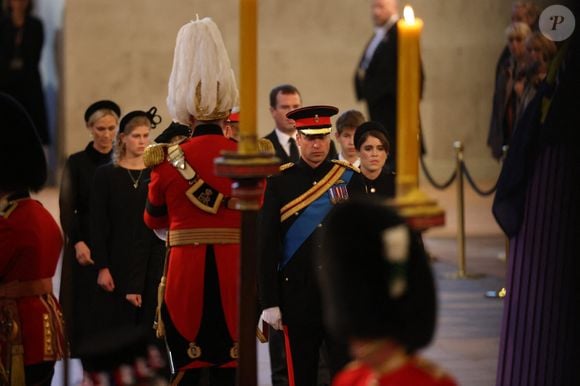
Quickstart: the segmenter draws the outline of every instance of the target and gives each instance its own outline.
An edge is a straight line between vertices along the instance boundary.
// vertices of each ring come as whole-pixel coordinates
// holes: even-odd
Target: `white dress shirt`
[[[295,141],[296,139],[296,131],[293,135],[289,135],[276,128],[275,131],[277,137],[279,142],[284,150],[289,157],[290,155],[290,146],[289,139],[293,137]],[[297,145],[299,152],[301,148]]]

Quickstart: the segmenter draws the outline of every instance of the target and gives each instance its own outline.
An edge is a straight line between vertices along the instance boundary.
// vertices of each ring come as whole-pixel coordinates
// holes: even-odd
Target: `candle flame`
[[[414,24],[415,22],[415,18],[413,10],[411,6],[407,5],[404,8],[403,13],[405,21],[406,22],[409,24]]]

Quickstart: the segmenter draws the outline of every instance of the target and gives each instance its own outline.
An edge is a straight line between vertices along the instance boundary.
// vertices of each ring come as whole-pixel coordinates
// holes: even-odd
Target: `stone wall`
[[[119,102],[124,111],[158,106],[164,119],[161,130],[170,122],[165,100],[176,34],[180,26],[197,16],[213,18],[222,31],[235,71],[239,75],[238,0],[174,0],[168,1],[138,0],[84,0],[66,2],[63,23],[64,52],[61,88],[62,92],[61,159],[83,148],[88,140],[82,116],[87,105],[100,98],[110,98]],[[494,179],[499,170],[486,145],[494,77],[495,64],[504,44],[503,32],[509,21],[511,2],[504,0],[467,1],[463,0],[416,0],[413,4],[417,16],[424,20],[425,25],[422,37],[422,49],[426,78],[424,99],[421,104],[422,120],[428,152],[427,162],[435,177],[446,178],[453,169],[453,140],[463,140],[466,150],[466,161],[475,178]],[[364,105],[355,101],[352,76],[363,49],[372,33],[368,1],[354,0],[297,0],[293,1],[261,0],[259,6],[258,132],[262,135],[272,130],[272,121],[268,109],[268,94],[271,87],[281,83],[293,83],[301,90],[305,104],[333,104],[343,110],[356,107],[366,113]]]

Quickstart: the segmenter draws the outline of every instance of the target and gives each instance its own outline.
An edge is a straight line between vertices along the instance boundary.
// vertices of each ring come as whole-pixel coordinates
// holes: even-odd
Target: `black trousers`
[[[339,342],[328,335],[322,326],[311,326],[289,325],[288,330],[294,373],[295,385],[304,386],[316,386],[318,382],[318,375],[320,352],[323,342],[326,346],[328,357],[328,368],[331,378],[350,361],[346,342]]]
[[[271,376],[272,386],[288,386],[288,375],[287,362],[285,350],[284,335],[282,331],[275,329],[268,325],[269,329],[268,344],[270,358]]]
[[[288,386],[288,372],[284,336],[283,332],[275,329],[268,325],[269,329],[269,337],[268,344],[270,359],[271,376],[272,386]],[[326,386],[330,385],[330,372],[328,368],[328,364],[329,360],[328,355],[328,351],[326,346],[323,342],[320,352],[320,356],[318,368],[318,377],[317,386]]]
[[[50,386],[53,379],[55,362],[51,361],[49,362],[44,362],[37,364],[25,366],[25,378],[26,386]]]

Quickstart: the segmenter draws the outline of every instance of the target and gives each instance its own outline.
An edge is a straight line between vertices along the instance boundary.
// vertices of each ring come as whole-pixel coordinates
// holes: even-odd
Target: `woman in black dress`
[[[368,194],[391,198],[395,197],[395,174],[391,171],[387,171],[385,167],[389,154],[390,145],[386,129],[378,122],[374,121],[370,121],[362,124],[356,129],[354,137],[354,142],[360,161],[360,169],[365,181],[366,189]]]
[[[143,154],[150,141],[150,132],[160,120],[154,107],[147,111],[132,111],[122,118],[114,147],[113,162],[97,168],[93,181],[91,199],[91,240],[93,248],[92,254],[98,274],[97,280],[98,288],[95,299],[94,333],[91,341],[87,342],[84,349],[96,358],[99,363],[93,371],[111,372],[125,364],[135,367],[135,358],[146,356],[147,341],[154,339],[153,325],[156,302],[156,289],[162,274],[165,245],[144,223],[143,216],[150,177],[150,170],[144,166]]]
[[[77,357],[78,346],[82,338],[91,332],[89,328],[97,273],[94,268],[89,238],[89,199],[93,177],[98,166],[111,162],[113,143],[116,134],[121,111],[115,102],[108,100],[101,100],[90,105],[84,113],[85,125],[92,138],[84,150],[70,155],[66,162],[61,182],[59,199],[60,221],[65,237],[65,246],[61,276],[60,299],[66,321],[67,331],[72,357]],[[81,358],[83,366],[88,364]]]

